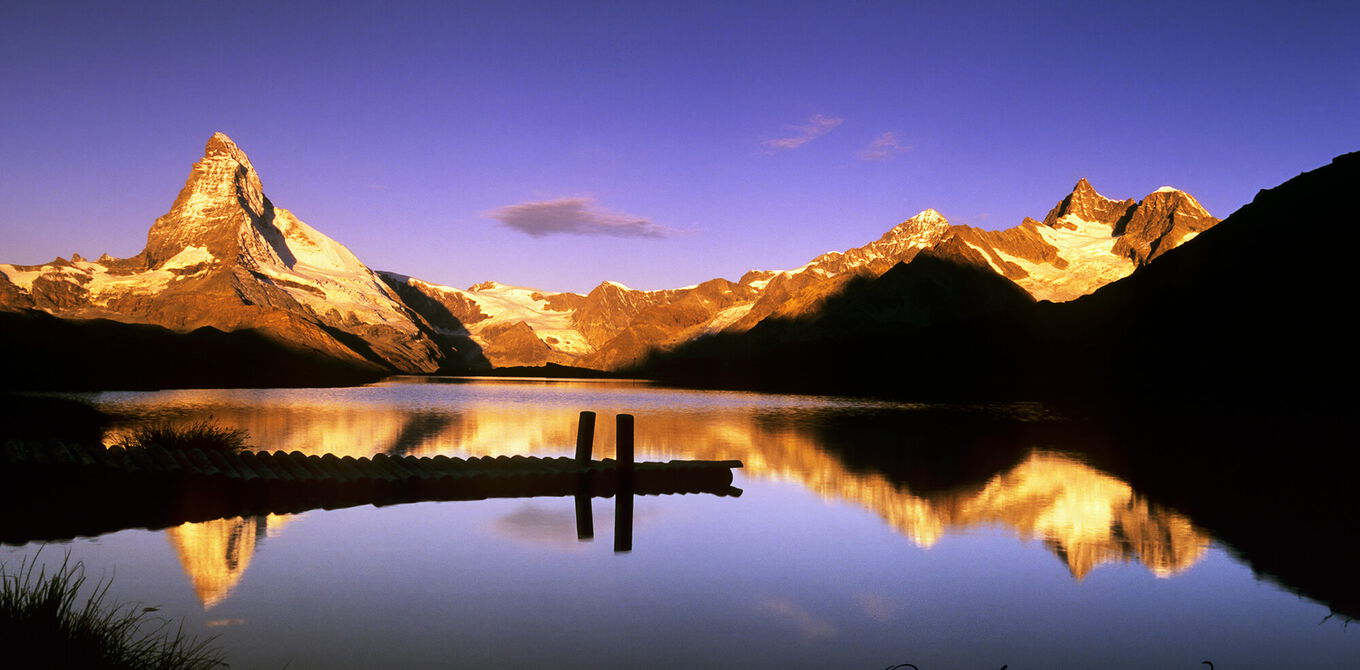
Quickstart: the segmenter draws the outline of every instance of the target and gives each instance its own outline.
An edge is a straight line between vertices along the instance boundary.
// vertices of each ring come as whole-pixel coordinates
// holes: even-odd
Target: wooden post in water
[[[575,457],[577,465],[584,468],[589,466],[592,458],[593,443],[596,415],[594,411],[581,411],[579,421]]]
[[[593,539],[593,520],[591,476],[590,470],[593,447],[593,442],[596,414],[591,411],[581,411],[579,420],[575,460],[579,469],[575,499],[575,512],[578,540],[585,541]]]
[[[625,486],[631,491],[633,486],[634,478],[634,417],[629,414],[618,414],[616,420],[616,453],[618,484],[621,488]]]
[[[614,552],[619,553],[631,551],[632,541],[634,478],[634,416],[627,414],[618,414],[616,421],[616,447],[617,477]]]

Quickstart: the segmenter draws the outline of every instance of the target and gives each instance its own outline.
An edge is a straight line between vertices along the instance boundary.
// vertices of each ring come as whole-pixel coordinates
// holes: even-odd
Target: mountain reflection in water
[[[267,535],[276,535],[278,531],[291,517],[283,514],[240,518],[220,519],[205,522],[187,523],[166,530],[167,536],[178,556],[185,573],[189,577],[198,598],[206,610],[225,600],[245,572],[256,549]]]
[[[768,408],[755,404],[744,407],[638,409],[638,459],[741,459],[744,477],[797,483],[827,501],[852,503],[872,512],[920,547],[931,547],[947,534],[988,526],[1009,527],[1020,539],[1041,541],[1079,580],[1104,563],[1136,561],[1163,578],[1185,570],[1203,556],[1210,538],[1182,515],[1149,502],[1125,482],[1059,451],[1036,449],[977,424],[952,420],[925,430],[909,422],[826,415],[797,408]],[[231,402],[205,392],[178,392],[142,417],[111,430],[107,440],[140,421],[195,422],[210,415],[219,423],[248,430],[253,443],[264,449],[361,456],[384,452],[424,456],[569,455],[573,450],[578,408],[491,404],[460,405],[453,411],[369,403],[319,403],[307,400],[250,405]],[[285,517],[257,517],[186,524],[168,533],[205,609],[223,600],[243,574],[267,526],[274,535]],[[612,420],[601,420],[597,429],[596,458],[612,456]],[[868,427],[872,435],[840,430],[841,420]],[[867,446],[869,453],[847,453],[846,440]],[[895,450],[892,459],[873,457],[873,450]]]

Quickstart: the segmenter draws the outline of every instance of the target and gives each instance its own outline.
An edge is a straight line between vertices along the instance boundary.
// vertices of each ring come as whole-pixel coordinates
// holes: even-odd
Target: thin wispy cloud
[[[805,144],[826,134],[841,124],[845,120],[837,117],[830,117],[815,113],[805,124],[788,126],[797,133],[786,137],[766,140],[761,143],[769,153],[798,149]]]
[[[487,213],[488,217],[498,220],[504,226],[537,238],[553,235],[571,235],[657,238],[670,236],[675,232],[669,228],[646,219],[622,213],[606,211],[598,207],[593,198],[585,197],[572,197],[552,200],[530,202],[502,207]]]
[[[885,161],[895,157],[911,149],[909,145],[904,145],[896,132],[884,132],[876,138],[859,152],[859,159],[867,161]]]

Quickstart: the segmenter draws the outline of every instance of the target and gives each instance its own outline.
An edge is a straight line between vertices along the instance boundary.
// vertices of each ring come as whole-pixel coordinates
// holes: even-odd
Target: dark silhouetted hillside
[[[994,339],[988,334],[995,316],[1032,308],[1033,298],[1016,284],[985,267],[985,262],[962,251],[950,252],[948,248],[920,253],[909,265],[900,263],[879,277],[853,279],[838,293],[828,298],[815,313],[792,319],[766,319],[746,333],[713,335],[651,358],[634,373],[673,382],[703,386],[731,386],[817,392],[881,394],[940,398],[999,397],[996,389],[986,388],[966,378],[978,368],[991,368],[999,352],[987,347]]]
[[[1354,301],[1350,286],[1354,285],[1350,244],[1336,241],[1356,219],[1354,195],[1360,186],[1360,153],[1351,153],[1259,195],[1220,224],[1126,278],[1069,304],[1041,304],[1030,321],[1034,339],[1044,344],[1047,356],[1064,359],[1062,386],[1049,382],[1043,389],[1046,393],[1097,394],[1123,398],[1148,395],[1201,402],[1293,405],[1329,401],[1355,380],[1356,362],[1355,336],[1343,316]]]
[[[129,324],[100,319],[82,321],[61,319],[33,309],[16,312],[0,312],[0,368],[4,368],[3,388],[15,390],[61,390],[252,387],[298,387],[355,385],[383,377],[387,372],[370,365],[334,359],[318,353],[291,348],[256,331],[246,330],[228,333],[207,327],[181,334],[158,326]]]

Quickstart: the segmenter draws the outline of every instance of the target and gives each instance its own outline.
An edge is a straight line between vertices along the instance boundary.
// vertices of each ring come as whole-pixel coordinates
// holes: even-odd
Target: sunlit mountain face
[[[740,459],[749,480],[796,483],[829,502],[853,504],[871,512],[919,546],[929,548],[946,536],[996,526],[1010,529],[1019,539],[1041,541],[1079,580],[1101,564],[1136,561],[1160,577],[1188,569],[1203,555],[1210,538],[1182,515],[1149,502],[1126,483],[1062,451],[1009,444],[987,444],[986,438],[947,457],[964,461],[981,459],[984,453],[1005,453],[998,466],[984,465],[926,479],[856,456],[855,447],[874,438],[850,435],[849,446],[837,443],[836,428],[796,405],[765,407],[731,393],[723,410],[686,408],[684,394],[669,406],[638,411],[637,451],[639,459]],[[567,407],[498,403],[494,397],[449,409],[400,403],[362,402],[345,403],[300,392],[249,405],[250,392],[180,391],[160,395],[161,409],[109,430],[108,441],[139,422],[191,423],[209,416],[221,424],[246,429],[259,449],[361,456],[384,453],[424,456],[569,455],[573,450],[579,412]],[[224,599],[244,572],[265,531],[277,532],[283,517],[256,517],[187,524],[168,532],[201,601],[208,608]],[[595,458],[613,457],[613,418],[603,412],[597,429]],[[876,448],[907,452],[924,448],[910,431],[880,436]]]

